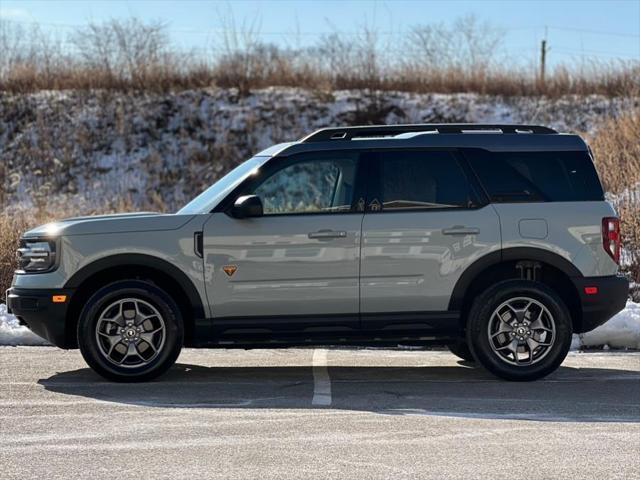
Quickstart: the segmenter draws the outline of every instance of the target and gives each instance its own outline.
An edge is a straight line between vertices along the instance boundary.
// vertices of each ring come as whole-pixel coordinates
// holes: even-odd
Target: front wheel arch
[[[85,266],[70,278],[64,287],[74,290],[68,309],[65,335],[67,348],[77,348],[77,326],[79,316],[84,305],[97,290],[110,283],[121,280],[134,279],[151,281],[163,289],[171,292],[174,299],[181,311],[185,330],[185,345],[189,346],[197,341],[198,329],[207,329],[207,318],[201,298],[192,280],[182,271],[165,260],[148,255],[138,254],[122,254],[107,257],[97,260]]]

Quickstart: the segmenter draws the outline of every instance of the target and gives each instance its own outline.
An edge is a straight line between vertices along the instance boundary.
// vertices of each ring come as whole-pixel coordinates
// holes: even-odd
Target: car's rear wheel
[[[566,306],[560,297],[545,285],[538,282],[518,280],[508,280],[495,285],[476,298],[471,309],[467,325],[467,342],[475,358],[488,370],[497,376],[508,380],[521,381],[534,380],[545,376],[556,370],[565,359],[571,345],[572,323]]]
[[[78,341],[81,352],[85,360],[97,373],[111,380],[126,382],[143,381],[151,379],[163,373],[174,364],[181,350],[183,338],[183,325],[180,309],[166,292],[150,282],[137,280],[115,282],[102,288],[91,297],[81,313],[78,325]]]
[[[457,342],[447,345],[447,346],[451,353],[463,360],[469,362],[476,362],[467,344],[463,339]]]

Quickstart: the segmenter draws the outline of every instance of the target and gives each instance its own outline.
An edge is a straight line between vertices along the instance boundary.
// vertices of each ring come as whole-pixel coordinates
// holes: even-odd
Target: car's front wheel
[[[467,326],[467,342],[475,358],[488,370],[495,375],[508,380],[521,381],[534,380],[545,376],[556,370],[564,360],[570,348],[572,331],[572,323],[568,309],[560,297],[551,289],[539,282],[519,280],[508,280],[495,285],[476,298],[470,311]]]
[[[145,381],[160,375],[173,365],[181,350],[183,338],[183,324],[180,309],[166,292],[150,282],[138,280],[128,280],[113,283],[101,288],[89,299],[80,316],[78,326],[78,341],[81,352],[85,360],[97,373],[111,380],[125,382]]]

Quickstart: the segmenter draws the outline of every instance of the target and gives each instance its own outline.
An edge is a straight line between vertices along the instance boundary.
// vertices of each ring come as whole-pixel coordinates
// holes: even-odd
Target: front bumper
[[[582,308],[582,317],[579,328],[575,333],[582,333],[590,331],[603,324],[616,314],[625,308],[629,293],[629,281],[621,275],[613,275],[615,276],[597,277],[590,277],[574,278],[573,281],[579,294]],[[597,294],[587,294],[585,290],[588,287],[593,287],[597,288]]]
[[[15,315],[20,322],[24,324],[34,333],[60,348],[68,348],[67,323],[67,313],[72,291],[57,289],[22,289],[13,287],[7,291],[7,304],[9,311]],[[53,295],[67,295],[65,303],[54,303],[52,299]]]

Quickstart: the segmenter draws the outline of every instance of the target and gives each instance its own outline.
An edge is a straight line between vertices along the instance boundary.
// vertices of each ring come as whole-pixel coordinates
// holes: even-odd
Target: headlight
[[[20,239],[20,247],[17,252],[18,262],[18,271],[27,272],[45,272],[54,269],[56,264],[56,244],[54,240],[32,239]]]

